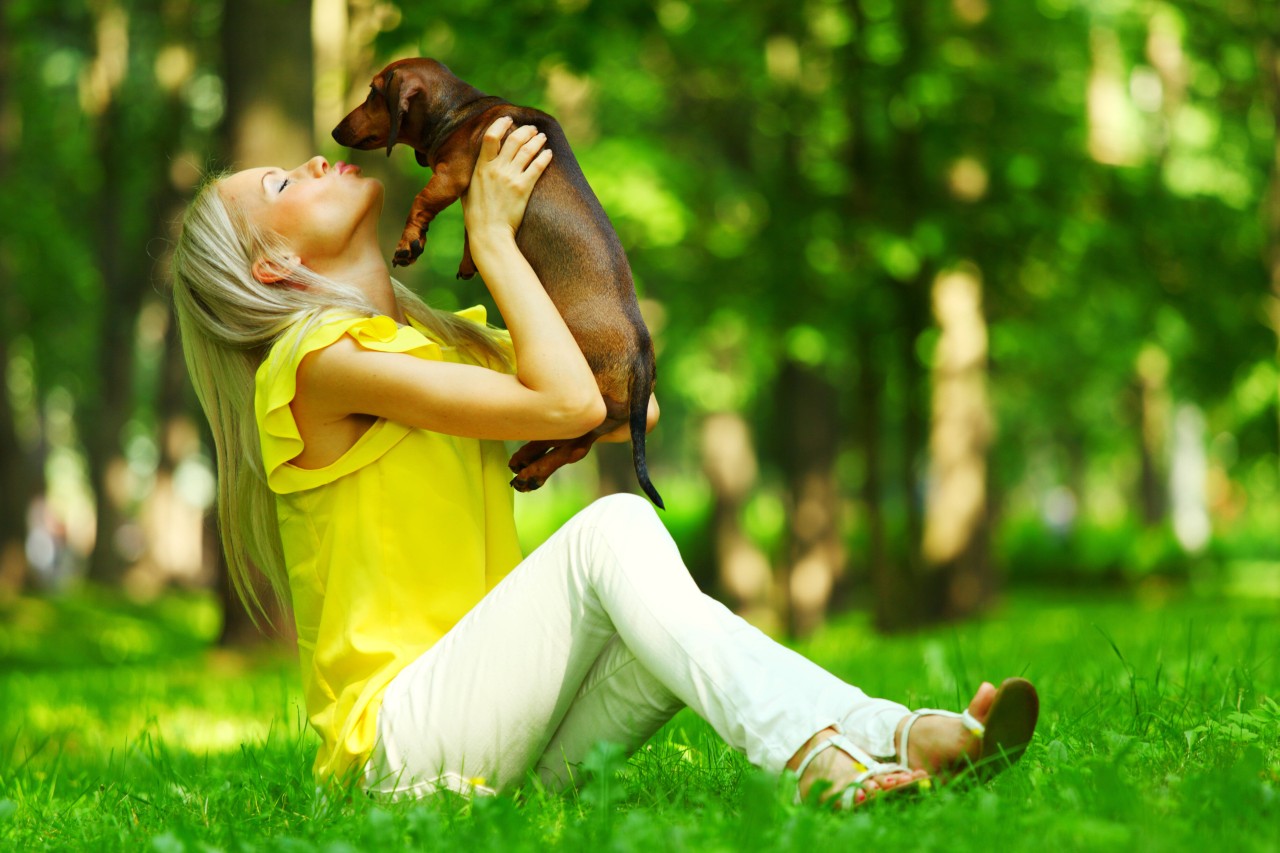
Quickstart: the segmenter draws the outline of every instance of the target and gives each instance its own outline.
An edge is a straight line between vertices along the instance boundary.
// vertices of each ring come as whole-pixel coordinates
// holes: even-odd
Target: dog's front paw
[[[397,247],[392,260],[393,266],[408,266],[415,262],[423,251],[424,245],[421,239],[407,239],[403,238]]]
[[[536,440],[527,443],[517,450],[510,458],[508,466],[511,471],[518,475],[527,467],[546,454],[554,446],[554,442],[546,440]]]

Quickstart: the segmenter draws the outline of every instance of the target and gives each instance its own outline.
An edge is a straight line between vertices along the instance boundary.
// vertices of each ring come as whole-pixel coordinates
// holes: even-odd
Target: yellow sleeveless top
[[[318,776],[339,775],[364,766],[374,745],[376,717],[385,687],[399,671],[433,645],[522,559],[516,533],[506,451],[502,443],[440,434],[378,419],[342,457],[321,469],[302,469],[291,464],[304,447],[290,407],[296,388],[296,371],[303,357],[348,335],[366,349],[453,362],[478,363],[467,354],[431,340],[420,325],[400,326],[388,316],[362,318],[333,312],[305,332],[299,327],[285,333],[273,346],[257,372],[255,409],[267,482],[276,497],[279,527],[291,590],[307,715],[322,741],[314,766]],[[483,305],[458,313],[478,323],[486,322]]]

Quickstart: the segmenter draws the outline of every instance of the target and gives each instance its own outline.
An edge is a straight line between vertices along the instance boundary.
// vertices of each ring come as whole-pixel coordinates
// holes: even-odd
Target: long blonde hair
[[[254,410],[255,373],[274,341],[296,324],[314,324],[325,311],[337,309],[368,317],[379,313],[357,287],[321,276],[291,261],[281,239],[253,226],[237,209],[225,203],[215,186],[227,173],[208,176],[185,211],[172,259],[172,293],[188,372],[209,423],[215,444],[218,486],[218,520],[232,586],[257,625],[259,614],[271,620],[254,583],[255,568],[266,581],[280,613],[288,613],[291,597],[279,533],[274,495],[268,488]],[[510,366],[492,331],[455,315],[430,308],[408,288],[392,280],[400,310],[421,324],[438,343],[463,349],[490,366]],[[252,274],[253,263],[260,258],[276,263],[299,288],[260,283]]]

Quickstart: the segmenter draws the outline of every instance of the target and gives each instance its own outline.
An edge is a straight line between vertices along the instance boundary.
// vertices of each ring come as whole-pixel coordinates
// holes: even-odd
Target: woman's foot
[[[868,769],[841,748],[825,748],[809,762],[798,782],[800,799],[805,800],[813,786],[820,782],[829,783],[829,788],[822,796],[822,802],[838,802],[838,796]],[[884,792],[928,778],[929,774],[921,769],[908,771],[894,770],[868,777],[862,781],[854,792],[852,801],[855,806]],[[807,756],[824,741],[838,734],[835,728],[828,728],[819,732],[803,745],[786,765],[795,772]]]
[[[931,774],[943,774],[963,768],[967,762],[976,760],[981,755],[982,740],[970,733],[959,718],[936,715],[923,715],[912,725],[908,745],[907,763],[909,767]],[[968,706],[969,713],[980,722],[986,723],[996,695],[996,687],[989,682],[983,682]],[[895,734],[895,749],[899,748],[903,731],[908,718],[904,717],[897,727]]]

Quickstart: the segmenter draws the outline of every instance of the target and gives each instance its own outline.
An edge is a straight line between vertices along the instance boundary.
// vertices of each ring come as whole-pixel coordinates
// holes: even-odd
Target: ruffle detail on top
[[[306,331],[300,328],[286,332],[273,346],[257,371],[255,382],[255,410],[268,486],[276,494],[287,494],[317,487],[333,481],[376,460],[407,435],[412,427],[380,417],[341,457],[328,465],[313,469],[300,468],[289,462],[302,452],[304,444],[290,407],[297,390],[296,372],[303,359],[309,354],[332,344],[347,334],[366,350],[406,353],[421,358],[442,361],[447,360],[442,347],[426,337],[419,325],[401,326],[388,316],[362,317],[336,313],[324,315]],[[458,311],[457,315],[484,326],[487,314],[483,305]]]

